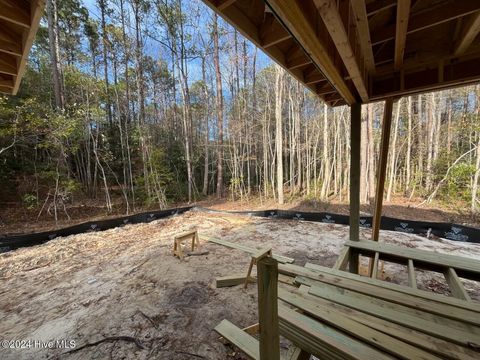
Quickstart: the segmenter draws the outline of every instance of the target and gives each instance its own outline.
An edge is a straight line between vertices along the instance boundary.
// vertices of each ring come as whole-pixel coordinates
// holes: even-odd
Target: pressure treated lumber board
[[[299,289],[295,291],[305,297],[314,300],[316,304],[320,305],[348,318],[356,321],[371,328],[398,339],[409,344],[440,356],[443,358],[454,360],[478,360],[479,356],[479,352],[469,348],[455,344],[407,327],[381,319],[346,306],[318,297],[308,294],[310,287],[302,284]],[[306,295],[302,288],[307,290]],[[309,315],[316,317],[315,313]]]
[[[412,288],[376,279],[373,279],[344,271],[329,268],[314,264],[308,263],[304,267],[314,271],[314,274],[323,273],[331,274],[340,277],[361,282],[370,285],[408,295],[407,297],[401,297],[402,303],[413,298],[421,298],[439,303],[446,304],[471,311],[480,313],[480,303],[468,302],[455,298],[422,290]],[[478,317],[470,312],[466,312],[454,310],[455,315],[463,319],[471,317],[476,318]],[[397,297],[390,292],[386,292],[390,301],[396,302]],[[371,293],[371,291],[376,291],[370,286],[364,285],[363,287],[366,293]],[[303,268],[295,265],[287,265],[287,267]],[[287,269],[286,269],[286,271],[292,271]],[[282,265],[278,268],[281,269]]]
[[[370,241],[348,241],[344,244],[353,250],[368,256],[374,256],[375,252],[379,252],[383,260],[395,262],[405,265],[407,259],[412,259],[417,267],[437,271],[443,273],[444,269],[450,267],[456,270],[458,276],[473,280],[480,281],[480,261],[464,257],[438,253],[434,252],[397,246]]]
[[[233,275],[216,278],[216,288],[229,287],[244,284],[246,278],[244,274],[236,274],[238,275]],[[250,277],[249,282],[253,283],[256,281],[254,277]]]
[[[422,319],[406,313],[388,308],[381,307],[364,300],[345,295],[340,292],[327,291],[323,288],[311,287],[309,291],[310,294],[344,305],[366,313],[422,332],[465,346],[476,346],[480,347],[480,342],[479,327],[475,329],[472,324],[470,328],[471,332],[450,327],[440,322],[433,322]]]
[[[330,274],[325,273],[316,277],[311,275],[303,276],[301,275],[296,278],[296,282],[300,284],[321,286],[323,284],[341,288],[345,291],[352,291],[359,296],[365,296],[372,297],[372,301],[380,302],[385,301],[392,307],[402,307],[406,308],[405,312],[410,313],[420,310],[426,314],[441,316],[464,323],[469,323],[480,327],[480,313],[454,307],[444,304],[408,295],[362,283],[352,280],[335,276]]]
[[[248,247],[248,246],[230,242],[225,240],[218,239],[210,237],[206,237],[202,236],[202,239],[211,242],[228,247],[236,249],[241,250],[248,253],[253,255],[253,254],[257,253],[258,249]],[[273,258],[275,258],[278,262],[283,263],[293,263],[295,259],[279,255],[273,254]]]
[[[445,279],[447,282],[451,291],[452,295],[457,298],[467,301],[471,301],[470,297],[463,286],[462,282],[461,281],[457,275],[455,269],[451,268],[449,268],[445,270],[444,275]]]
[[[437,360],[441,358],[380,332],[347,317],[318,303],[315,298],[304,294],[302,292],[290,291],[279,289],[278,298],[299,309],[320,319],[325,323],[338,329],[373,346],[391,354],[399,358],[407,360],[413,359],[424,360]]]
[[[260,359],[259,350],[259,343],[256,339],[239,328],[227,320],[223,320],[213,329],[223,337],[243,351],[250,359],[258,360]]]
[[[386,359],[394,359],[394,358],[372,347],[367,345],[360,341],[339,331],[332,327],[321,323],[315,320],[297,312],[280,303],[278,304],[279,313],[279,318],[281,335],[285,337],[304,350],[321,359],[342,359],[363,360]]]

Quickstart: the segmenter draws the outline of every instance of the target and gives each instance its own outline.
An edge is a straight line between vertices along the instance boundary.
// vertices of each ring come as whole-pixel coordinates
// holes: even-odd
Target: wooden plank
[[[408,259],[408,282],[410,287],[417,289],[416,277],[415,273],[414,264],[412,259]]]
[[[341,315],[325,306],[318,303],[314,297],[302,293],[294,290],[290,291],[279,289],[279,299],[287,303],[300,309],[305,312],[322,320],[322,322],[339,329],[343,332],[396,357],[407,360],[414,359],[434,360],[440,358],[427,352],[405,343],[401,341]]]
[[[392,359],[394,358],[377,350],[350,336],[346,335],[332,327],[321,323],[291,309],[280,303],[278,306],[279,312],[281,334],[299,347],[313,355],[321,359],[331,359],[331,354],[336,354],[335,359],[359,360],[372,359]]]
[[[475,350],[464,347],[429,335],[370,315],[342,305],[317,297],[316,296],[315,303],[353,320],[407,343],[427,351],[432,352],[447,359],[462,360],[474,360],[478,359],[478,354]],[[299,288],[307,288],[307,297],[314,296],[308,294],[310,287],[303,285]],[[309,314],[314,317],[316,314]]]
[[[228,7],[234,4],[237,0],[217,0],[216,5],[219,11],[222,11]]]
[[[20,84],[22,78],[26,68],[26,64],[28,60],[28,55],[31,48],[35,39],[36,34],[39,26],[41,17],[42,17],[45,4],[45,0],[30,0],[31,27],[28,32],[24,38],[22,46],[23,51],[22,56],[18,64],[19,71],[16,78],[15,85],[12,91],[13,96],[17,94]]]
[[[246,277],[242,274],[240,275],[232,275],[216,278],[216,288],[229,287],[244,284],[246,280]],[[249,282],[254,283],[257,279],[250,277]]]
[[[415,307],[423,308],[422,305],[418,305],[417,300],[424,303],[424,306],[434,312],[439,311],[447,316],[454,314],[453,318],[464,319],[477,318],[475,312],[480,313],[480,303],[469,303],[455,298],[449,297],[439,294],[411,288],[405,286],[376,279],[373,279],[343,271],[332,269],[315,264],[307,263],[304,267],[315,271],[308,277],[315,278],[319,272],[332,275],[338,278],[343,278],[363,283],[362,287],[367,294],[374,294],[378,297],[405,304],[411,303]],[[378,288],[387,290],[384,295],[377,294]],[[444,307],[438,305],[443,304],[456,307],[454,310]],[[480,325],[478,321],[474,323]],[[282,271],[282,265],[279,270]],[[427,302],[422,301],[423,298]]]
[[[254,324],[241,329],[244,332],[252,336],[257,334],[259,330],[259,323],[256,323]],[[220,336],[218,340],[224,344],[229,344],[230,342],[222,336]]]
[[[355,1],[351,1],[352,10],[354,15],[354,19],[356,26],[360,45],[366,69],[370,73],[375,73],[375,62],[372,47],[370,35],[369,25],[367,15],[367,11],[365,3],[365,0],[357,0]]]
[[[277,293],[278,289],[278,264],[276,260],[270,257],[263,257],[257,262],[258,308],[259,329],[260,355],[260,360],[280,360],[279,330]]]
[[[297,1],[269,0],[268,3],[276,15],[281,18],[284,24],[306,51],[317,65],[325,76],[338,91],[341,96],[349,104],[355,103],[355,97],[350,90],[326,48],[324,46],[322,41],[319,41],[315,27],[310,20],[310,17],[305,14],[301,3]]]
[[[447,2],[443,5],[435,7],[427,11],[423,11],[418,14],[412,15],[409,21],[407,35],[446,22],[474,13],[480,9],[480,3],[476,0],[458,0],[451,2]],[[377,45],[387,41],[395,39],[396,29],[396,24],[385,27],[376,29],[372,34],[372,44]]]
[[[350,248],[346,246],[344,247],[343,247],[333,267],[335,269],[341,270],[345,270],[349,260],[350,252]]]
[[[397,2],[397,0],[375,0],[377,1],[370,2],[366,7],[366,11],[368,16],[371,16],[380,12],[396,6]]]
[[[368,102],[368,94],[364,77],[361,70],[356,57],[340,14],[337,8],[337,2],[334,0],[313,0],[323,21],[333,41],[349,75],[355,86],[363,102]]]
[[[417,311],[413,316],[411,312],[397,310],[392,307],[387,305],[389,303],[377,300],[373,302],[372,297],[358,296],[350,296],[353,294],[347,290],[337,291],[333,290],[334,286],[327,289],[325,286],[321,288],[316,286],[310,288],[309,293],[310,294],[338,303],[394,323],[408,327],[458,344],[467,347],[480,347],[480,328],[452,321],[448,321],[444,318],[442,319],[438,316],[433,320],[428,320],[429,317]]]
[[[0,19],[7,21],[25,28],[30,28],[30,11],[29,2],[22,0],[0,0],[0,5],[1,9],[0,14]]]
[[[396,28],[395,44],[394,63],[394,68],[397,72],[403,64],[403,60],[406,43],[406,40],[410,10],[411,0],[402,0],[397,3]]]
[[[438,318],[440,323],[447,324],[463,330],[469,326],[480,329],[479,321],[480,323],[479,313],[464,311],[458,312],[456,308],[447,306],[443,306],[423,300],[412,299],[405,295],[394,294],[377,289],[373,289],[360,283],[353,283],[345,279],[326,276],[320,279],[315,279],[299,276],[295,280],[297,284],[329,289],[334,292],[339,291],[350,294],[352,298],[357,298],[369,301],[373,304],[379,304],[383,307],[407,313],[417,317],[417,312],[421,312],[419,316],[430,320]],[[468,318],[463,316],[468,314]]]
[[[462,283],[456,272],[453,268],[450,267],[445,270],[444,275],[453,296],[460,299],[468,301],[472,301],[470,297],[464,288]]]
[[[295,286],[296,288],[295,278],[293,277],[282,274],[279,274],[278,277],[278,281],[287,285]]]
[[[360,159],[361,147],[361,104],[356,103],[351,105],[350,144],[351,149],[350,172],[350,190],[349,194],[350,200],[350,216],[349,220],[350,240],[357,241],[359,240],[359,232],[360,200],[360,172],[361,163]],[[350,258],[351,262],[350,266],[351,272],[358,272],[358,256],[350,251]]]
[[[381,221],[381,216],[383,201],[385,180],[389,146],[391,125],[393,105],[393,99],[390,98],[385,101],[382,129],[382,135],[380,147],[380,152],[377,171],[377,180],[375,200],[375,205],[372,230],[372,240],[377,241],[378,243],[380,225]]]
[[[465,278],[478,281],[480,280],[480,261],[469,258],[423,250],[414,249],[387,244],[369,241],[361,241],[357,242],[351,241],[347,241],[345,245],[349,246],[356,249],[366,256],[372,256],[377,251],[382,255],[382,259],[395,262],[401,264],[405,264],[408,259],[412,259],[415,263],[416,267],[428,269],[441,269],[441,273],[446,268],[450,267],[455,269],[458,275]]]
[[[223,240],[210,237],[202,236],[203,240],[207,241],[228,247],[236,249],[241,250],[250,254],[253,254],[259,250],[257,249],[248,247],[248,246],[243,245]],[[273,254],[272,257],[281,263],[293,263],[295,259],[279,255]]]
[[[259,342],[255,338],[243,331],[239,328],[227,320],[222,320],[222,322],[215,327],[214,330],[223,337],[243,351],[250,359],[260,360],[259,347]]]
[[[473,42],[480,32],[480,11],[479,11],[469,16],[469,17],[463,26],[458,38],[455,42],[454,49],[454,56],[459,56],[466,52],[466,51]]]
[[[377,252],[375,252],[375,254],[373,262],[373,269],[371,274],[371,278],[375,279],[377,276],[378,271],[379,253]]]

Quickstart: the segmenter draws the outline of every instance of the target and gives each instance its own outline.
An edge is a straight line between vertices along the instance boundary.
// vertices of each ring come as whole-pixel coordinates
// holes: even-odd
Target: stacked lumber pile
[[[382,359],[418,359],[431,360],[435,359],[466,360],[480,359],[480,303],[458,296],[450,297],[419,290],[415,287],[399,285],[339,270],[307,263],[304,267],[291,264],[278,264],[278,276],[282,276],[284,281],[280,284],[273,300],[278,306],[278,324],[264,324],[260,321],[259,329],[272,333],[278,325],[278,334],[290,340],[295,346],[288,356],[288,360],[308,359],[311,354],[320,359],[352,359],[359,360]],[[394,260],[414,257],[417,263],[441,271],[445,267],[455,269],[461,274],[471,279],[476,279],[480,273],[480,263],[470,259],[460,264],[458,257],[441,256],[401,250],[397,253],[392,246],[381,250],[389,252],[388,258]],[[242,350],[252,359],[279,359],[279,357],[262,357],[262,343],[250,334],[224,319],[215,329],[219,334]],[[379,252],[378,248],[365,249],[369,244],[352,244],[371,255]],[[262,312],[259,298],[259,313]],[[263,275],[258,272],[258,279]]]

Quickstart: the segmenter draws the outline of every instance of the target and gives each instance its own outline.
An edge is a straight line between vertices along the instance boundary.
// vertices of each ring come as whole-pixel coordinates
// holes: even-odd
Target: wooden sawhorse
[[[188,232],[175,237],[174,242],[173,255],[178,257],[179,259],[183,259],[184,255],[182,249],[182,243],[186,240],[190,240],[191,238],[191,251],[195,251],[195,245],[196,243],[198,249],[199,245],[200,247],[198,234],[197,230],[193,230],[193,231]]]

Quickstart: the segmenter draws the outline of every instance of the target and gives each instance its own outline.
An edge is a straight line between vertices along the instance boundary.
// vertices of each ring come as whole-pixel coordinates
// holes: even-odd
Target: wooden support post
[[[412,259],[408,259],[408,280],[409,286],[415,289],[417,289],[416,276],[415,274],[414,263]]]
[[[373,217],[372,236],[373,241],[379,241],[379,232],[381,221],[381,217],[383,202],[385,180],[388,157],[388,153],[390,137],[393,105],[393,98],[388,98],[385,102],[382,129],[382,135],[380,148],[380,152],[377,175],[377,182],[375,202],[375,208]],[[371,259],[369,262],[369,275],[371,275],[373,271],[373,263]]]
[[[371,278],[375,279],[377,277],[378,269],[379,256],[379,252],[375,252],[373,263],[373,269],[371,273]]]
[[[355,241],[359,241],[359,227],[360,205],[360,164],[361,142],[361,104],[357,103],[351,104],[351,123],[350,146],[351,159],[350,162],[350,219],[349,223],[350,227],[350,240]],[[349,257],[349,270],[353,273],[358,273],[358,253],[351,251]]]
[[[260,360],[280,360],[279,332],[278,309],[278,264],[276,260],[271,257],[264,257],[257,262],[258,305],[260,353]]]
[[[393,103],[393,99],[389,97],[385,102],[382,130],[382,136],[380,148],[380,154],[377,173],[377,182],[375,202],[375,208],[373,220],[372,235],[372,240],[378,241],[379,237],[379,231],[381,220],[381,214],[382,210],[385,180],[389,145],[391,126]]]
[[[472,301],[470,297],[464,288],[462,283],[460,279],[456,273],[455,269],[454,269],[450,267],[445,270],[444,275],[453,296],[460,299],[468,301]]]

